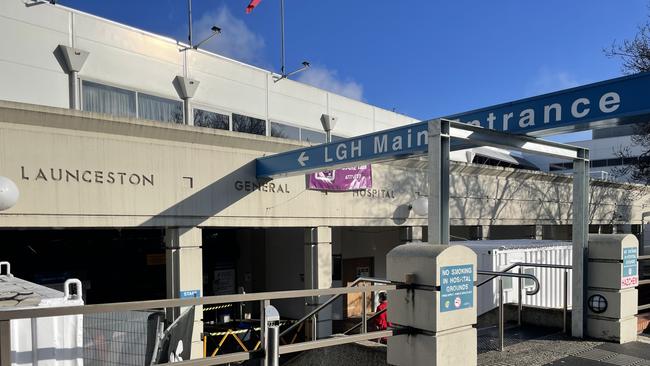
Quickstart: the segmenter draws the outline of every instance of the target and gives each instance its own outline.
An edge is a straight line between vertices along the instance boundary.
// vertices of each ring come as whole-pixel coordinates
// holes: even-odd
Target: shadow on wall
[[[509,221],[521,219],[545,225],[562,225],[571,224],[573,208],[572,183],[571,177],[524,171],[507,168],[485,167],[475,164],[468,164],[452,162],[450,181],[450,219],[453,225],[475,225],[479,222],[490,222]],[[589,223],[610,224],[631,223],[634,206],[642,206],[647,200],[647,189],[637,186],[633,187],[591,179],[590,187]],[[416,161],[406,163],[407,167],[396,167],[384,164],[384,169],[376,169],[375,181],[384,188],[396,190],[395,197],[400,201],[382,202],[377,204],[395,204],[392,218],[395,225],[405,225],[412,215],[408,207],[409,202],[417,197],[417,192],[427,192],[426,167]]]
[[[255,191],[253,190],[249,191],[241,190],[233,191],[232,188],[238,180],[242,180],[246,176],[255,181],[255,159],[211,183],[197,192],[183,199],[172,206],[166,209],[140,225],[141,226],[165,226],[167,219],[172,226],[194,227],[198,226],[208,219],[216,215]],[[178,225],[180,221],[183,225]]]

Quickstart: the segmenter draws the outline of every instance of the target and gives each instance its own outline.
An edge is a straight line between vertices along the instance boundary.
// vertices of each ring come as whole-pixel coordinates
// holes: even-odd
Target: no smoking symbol
[[[461,299],[460,297],[456,297],[454,301],[454,305],[457,309],[458,308],[461,306]]]

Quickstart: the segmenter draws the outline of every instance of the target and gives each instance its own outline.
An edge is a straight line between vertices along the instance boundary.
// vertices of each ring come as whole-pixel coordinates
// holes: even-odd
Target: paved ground
[[[505,348],[503,352],[497,351],[496,328],[479,335],[479,350],[478,365],[485,366],[595,366],[610,366],[614,365],[627,366],[650,366],[650,338],[640,336],[639,341],[623,345],[586,340],[578,340],[565,336],[564,334],[538,328],[536,329],[510,329],[506,331]]]

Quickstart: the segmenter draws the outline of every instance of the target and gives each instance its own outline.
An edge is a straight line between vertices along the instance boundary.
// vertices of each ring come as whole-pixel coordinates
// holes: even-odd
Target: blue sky
[[[297,68],[304,59],[310,61],[314,68],[298,75],[297,79],[420,119],[438,117],[574,86],[621,76],[620,60],[607,58],[602,51],[614,42],[633,37],[639,25],[648,20],[649,9],[647,0],[552,0],[538,1],[504,0],[485,1],[477,0],[420,1],[285,0],[287,70]],[[224,29],[222,35],[206,44],[205,48],[275,71],[280,69],[279,0],[265,0],[248,16],[244,10],[249,0],[193,0],[195,40],[207,34],[212,23]],[[113,0],[109,1],[59,0],[60,4],[150,31],[183,40],[187,38],[187,0]]]

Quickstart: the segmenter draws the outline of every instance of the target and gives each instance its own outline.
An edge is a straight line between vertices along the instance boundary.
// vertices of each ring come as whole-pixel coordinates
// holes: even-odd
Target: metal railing
[[[375,313],[365,321],[366,324],[387,311],[387,308],[384,309],[379,311]],[[346,335],[360,327],[361,327],[364,322],[362,321],[361,321],[349,329],[342,333]]]
[[[645,255],[641,256],[638,256],[637,261],[638,259],[639,267],[640,267],[641,262],[644,261],[650,260],[650,255]],[[644,311],[650,309],[650,303],[646,304],[639,304],[638,307],[638,311]],[[644,279],[638,281],[638,286],[650,285],[650,279]],[[641,270],[641,268],[639,268],[639,273]]]
[[[519,262],[513,264],[498,272],[486,271],[478,271],[477,273],[481,275],[488,275],[489,277],[478,284],[477,288],[497,278],[498,278],[498,318],[499,340],[499,349],[501,352],[504,348],[505,319],[504,308],[504,294],[502,277],[514,277],[518,278],[518,307],[517,322],[520,327],[522,323],[523,300],[522,289],[522,281],[527,278],[533,280],[535,285],[534,290],[530,290],[526,289],[526,295],[531,296],[536,295],[540,289],[540,284],[537,278],[533,275],[522,273],[523,268],[527,267],[534,268],[543,268],[560,269],[564,270],[563,277],[564,286],[563,289],[563,332],[567,333],[568,296],[568,271],[572,270],[572,266],[568,265],[549,264],[529,263]],[[519,273],[508,273],[513,269],[519,267]]]
[[[261,311],[260,328],[260,337],[264,339],[267,329],[266,321],[264,317],[264,309],[269,305],[271,300],[314,297],[331,295],[335,298],[341,295],[360,292],[358,287],[337,288],[254,293],[248,294],[214,296],[182,299],[169,299],[89,305],[58,307],[47,307],[23,309],[15,308],[0,311],[0,366],[11,365],[11,320],[21,319],[71,315],[79,315],[140,310],[159,309],[244,302],[259,302]],[[393,335],[393,330],[387,330],[354,335],[336,337],[280,346],[278,350],[280,355],[313,349],[379,338],[389,337]],[[254,352],[240,352],[173,363],[166,363],[160,365],[189,366],[218,365],[255,359],[264,358],[269,353],[262,349]],[[390,291],[396,289],[396,285],[383,284],[366,286],[362,288],[364,292],[375,291]]]
[[[317,314],[335,301],[343,295],[343,293],[333,296],[308,313],[286,329],[280,333],[280,337],[284,336],[304,322],[309,319],[312,319],[312,324],[316,324],[316,318]],[[364,289],[353,291],[362,293],[362,319],[360,325],[362,329],[361,333],[367,333],[367,303],[366,303],[368,288],[362,288]],[[383,279],[365,277],[359,277],[349,284],[346,288],[356,287],[361,283],[378,283],[386,285],[391,284],[393,282]],[[371,286],[363,286],[367,287]]]

